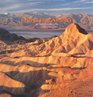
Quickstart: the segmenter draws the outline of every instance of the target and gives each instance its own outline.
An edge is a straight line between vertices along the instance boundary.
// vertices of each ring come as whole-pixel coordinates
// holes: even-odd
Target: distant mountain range
[[[5,29],[12,30],[42,30],[40,31],[45,30],[63,30],[70,24],[74,22],[74,23],[78,23],[80,26],[84,28],[88,31],[92,31],[93,29],[93,15],[87,14],[59,14],[61,15],[57,14],[51,14],[39,12],[40,13],[36,12],[32,12],[34,13],[25,13],[9,14],[11,13],[0,14],[0,27],[7,28]]]

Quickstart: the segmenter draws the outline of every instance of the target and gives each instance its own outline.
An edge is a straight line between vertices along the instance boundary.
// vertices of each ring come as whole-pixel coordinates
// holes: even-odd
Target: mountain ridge
[[[92,28],[93,22],[92,24],[93,16],[93,15],[85,14],[72,14],[64,15],[66,14],[58,15],[54,15],[48,14],[44,13],[46,14],[41,13],[40,15],[36,13],[37,14],[31,13],[20,13],[18,14],[14,14],[0,15],[0,19],[1,27],[7,28],[9,30],[19,30],[17,29],[22,30],[32,30],[32,31],[37,29],[42,31],[42,29],[46,31],[47,30],[45,29],[49,30],[49,32],[51,27],[51,31],[55,31],[55,30],[59,31],[60,29],[60,31],[65,29],[68,25],[74,22],[78,23],[79,25],[88,31],[93,31],[93,26]],[[44,28],[42,24],[43,22],[43,24],[46,23],[46,29]],[[50,25],[51,23],[52,27],[48,25]],[[58,25],[53,25],[56,24]],[[11,25],[11,29],[10,27]]]
[[[16,35],[17,34],[13,34],[6,30],[2,28],[0,28],[0,40],[6,42],[6,43],[10,43],[18,41],[26,41],[26,39],[24,37]]]

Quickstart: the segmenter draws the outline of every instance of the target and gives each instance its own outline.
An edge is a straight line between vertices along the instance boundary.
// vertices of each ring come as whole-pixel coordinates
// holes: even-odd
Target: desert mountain
[[[12,34],[10,33],[6,30],[2,28],[0,28],[0,40],[1,40],[8,43],[9,42],[22,41],[26,41],[26,39],[21,36],[17,36],[16,34]]]
[[[0,26],[4,28],[10,29],[11,30],[15,29],[26,30],[35,30],[39,29],[38,30],[42,31],[42,28],[44,31],[42,24],[43,22],[44,26],[46,23],[46,26],[47,30],[51,31],[52,29],[52,31],[56,29],[57,30],[63,30],[70,24],[74,22],[78,23],[79,25],[83,27],[88,31],[93,31],[93,15],[87,14],[61,14],[59,15],[55,14],[51,14],[39,12],[40,13],[36,12],[33,12],[29,13],[25,13],[9,14],[11,13],[7,14],[0,14],[0,24],[1,24]],[[48,26],[51,24],[52,24],[52,27]]]
[[[88,53],[91,49],[92,51],[93,45],[92,37],[93,35],[91,34],[89,34],[82,28],[77,24],[73,24],[75,23],[71,24],[66,28],[66,29],[60,36],[56,37],[53,38],[43,43],[34,45],[28,43],[28,45],[27,43],[23,50],[20,50],[11,54],[10,56],[13,57],[23,56],[25,58],[20,58],[19,57],[18,62],[23,61],[25,60],[26,62],[26,57],[24,56],[28,56],[28,60],[30,61],[37,62],[41,64],[58,64],[63,66],[63,67],[67,66],[73,68],[85,68],[87,64],[86,59],[86,58],[82,60],[78,59],[80,60],[76,59],[77,58],[86,56],[87,58],[86,53]]]
[[[87,37],[89,36],[87,32],[77,24],[70,24],[66,29],[60,36],[56,37],[53,38],[47,41],[46,42],[39,45],[34,45],[36,46],[31,45],[31,47],[28,43],[27,48],[29,50],[27,50],[30,55],[35,56],[45,56],[50,55],[54,53],[65,53],[69,52],[75,48],[75,47],[79,45],[83,42],[89,39]],[[32,51],[32,55],[31,53]]]
[[[0,54],[0,77],[2,78],[3,82],[0,79],[0,91],[1,95],[9,95],[5,97],[16,95],[16,96],[20,97],[70,97],[93,97],[93,86],[92,88],[93,82],[93,34],[89,34],[82,28],[77,24],[73,23],[74,24],[70,24],[60,36],[54,37],[46,41],[38,43],[39,42],[27,43],[23,44],[25,45],[20,44],[16,45],[16,50],[13,49],[14,44],[10,47],[8,47],[8,48],[13,51],[9,53],[4,53]],[[12,82],[8,84],[9,80],[10,81]],[[6,49],[4,50],[7,50],[7,46],[6,44]]]

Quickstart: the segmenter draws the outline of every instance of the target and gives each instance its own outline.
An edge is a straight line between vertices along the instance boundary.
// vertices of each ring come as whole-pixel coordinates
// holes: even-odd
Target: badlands
[[[19,43],[11,44],[8,43],[0,38],[0,97],[93,97],[93,46],[93,34],[90,33],[90,34],[86,32],[83,28],[81,28],[78,24],[72,23],[65,30],[62,34],[56,37],[50,38],[52,39],[44,40],[40,41],[38,40],[34,42],[26,42],[22,44]]]

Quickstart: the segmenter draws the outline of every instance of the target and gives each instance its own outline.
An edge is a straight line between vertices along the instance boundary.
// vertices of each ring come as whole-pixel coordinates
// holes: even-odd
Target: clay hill
[[[3,97],[93,97],[93,34],[89,34],[82,28],[77,24],[72,23],[74,24],[70,24],[60,36],[54,37],[45,41],[40,42],[38,41],[26,43],[25,44],[7,45],[1,48],[4,50],[0,50],[1,51],[0,56],[0,96]],[[3,44],[5,43],[2,40]]]

